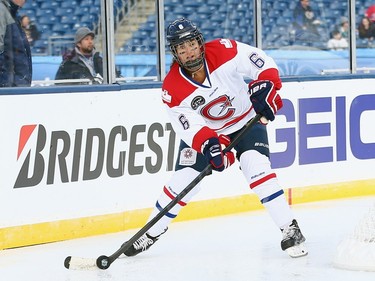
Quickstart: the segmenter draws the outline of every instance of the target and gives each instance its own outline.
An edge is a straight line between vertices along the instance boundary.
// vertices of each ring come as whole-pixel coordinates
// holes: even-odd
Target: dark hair
[[[27,15],[23,15],[20,17],[20,21],[24,20],[23,19],[27,17],[28,18],[30,17]]]

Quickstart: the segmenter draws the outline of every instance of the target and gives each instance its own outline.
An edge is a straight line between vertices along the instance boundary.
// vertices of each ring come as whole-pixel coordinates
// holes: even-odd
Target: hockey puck
[[[103,255],[99,257],[98,257],[96,261],[96,263],[97,267],[104,270],[109,268],[110,264],[111,264],[109,259],[110,258],[104,255]]]

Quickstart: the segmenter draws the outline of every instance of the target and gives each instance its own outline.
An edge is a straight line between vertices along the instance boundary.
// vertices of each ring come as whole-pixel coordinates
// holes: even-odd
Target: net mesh
[[[375,271],[375,202],[373,205],[357,225],[352,233],[339,244],[334,258],[333,265],[336,267],[351,270]]]

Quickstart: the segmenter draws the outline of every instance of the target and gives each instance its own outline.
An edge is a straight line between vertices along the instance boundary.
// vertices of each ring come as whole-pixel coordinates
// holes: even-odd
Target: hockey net
[[[334,258],[333,265],[338,268],[363,271],[375,271],[375,203],[373,205],[361,220],[352,233],[341,242],[338,247]]]

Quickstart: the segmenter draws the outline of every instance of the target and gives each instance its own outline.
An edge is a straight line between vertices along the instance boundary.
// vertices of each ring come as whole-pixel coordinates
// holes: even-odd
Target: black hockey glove
[[[252,104],[256,113],[260,114],[266,118],[267,120],[272,121],[275,119],[275,114],[283,105],[280,95],[277,92],[272,81],[266,80],[257,80],[249,83],[249,93]]]
[[[225,146],[229,145],[230,141],[228,137],[222,135],[218,138],[214,137],[207,140],[203,145],[202,153],[204,154],[208,161],[212,166],[213,169],[220,172],[232,165],[234,163],[235,159],[234,153],[230,151],[224,154],[222,150],[222,144],[225,148]],[[221,139],[221,141],[218,140]]]

